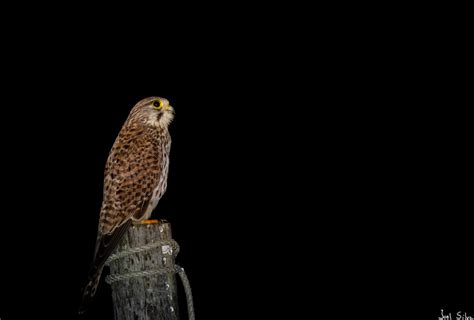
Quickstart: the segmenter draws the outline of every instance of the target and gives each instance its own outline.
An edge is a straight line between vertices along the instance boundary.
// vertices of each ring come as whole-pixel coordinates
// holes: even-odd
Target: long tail
[[[101,234],[99,233],[96,244],[96,248],[93,263],[89,273],[88,282],[84,289],[82,300],[79,310],[79,314],[86,312],[96,292],[99,282],[106,260],[117,246],[120,240],[126,232],[132,221],[128,220],[117,228],[110,234]]]
[[[96,292],[99,283],[103,268],[103,266],[97,270],[91,270],[91,273],[90,273],[88,282],[83,291],[83,294],[81,304],[79,308],[79,314],[81,314],[85,313],[88,309]]]

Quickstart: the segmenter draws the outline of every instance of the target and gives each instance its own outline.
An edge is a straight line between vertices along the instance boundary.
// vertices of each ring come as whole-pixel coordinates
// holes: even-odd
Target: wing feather
[[[153,191],[157,187],[162,172],[162,168],[163,155],[156,141],[150,138],[148,134],[143,134],[137,129],[132,138],[125,134],[120,134],[112,149],[107,162],[104,183],[104,196],[100,219],[100,232],[103,234],[111,233],[117,226],[122,224],[126,220],[132,218],[136,220],[143,216],[153,196]]]

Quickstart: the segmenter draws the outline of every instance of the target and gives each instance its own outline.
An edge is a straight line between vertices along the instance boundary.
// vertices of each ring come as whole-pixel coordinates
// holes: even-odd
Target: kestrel
[[[168,128],[174,116],[174,110],[166,99],[158,97],[149,97],[138,102],[131,111],[112,147],[105,166],[103,200],[100,212],[99,225],[94,260],[89,275],[88,282],[85,288],[79,313],[85,312],[96,291],[105,262],[116,246],[132,222],[139,222],[149,218],[167,188],[167,180],[171,139]]]

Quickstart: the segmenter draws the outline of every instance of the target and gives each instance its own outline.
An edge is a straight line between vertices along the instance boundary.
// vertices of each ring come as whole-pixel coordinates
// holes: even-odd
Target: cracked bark
[[[179,320],[176,282],[174,273],[163,275],[144,276],[118,281],[111,284],[114,309],[115,320]],[[164,267],[174,267],[174,258],[172,254],[163,251],[162,246],[115,260],[110,263],[110,274],[124,274],[132,272],[153,270]],[[171,240],[171,228],[169,222],[160,222],[152,224],[144,224],[131,226],[117,247],[117,252],[142,246],[160,240]]]

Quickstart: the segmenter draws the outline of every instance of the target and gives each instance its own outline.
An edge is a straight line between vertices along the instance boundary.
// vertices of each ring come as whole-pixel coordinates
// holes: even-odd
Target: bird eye
[[[152,104],[153,108],[157,110],[159,110],[163,107],[163,103],[159,100],[155,100]]]

